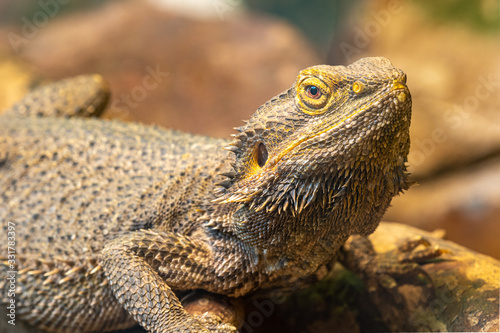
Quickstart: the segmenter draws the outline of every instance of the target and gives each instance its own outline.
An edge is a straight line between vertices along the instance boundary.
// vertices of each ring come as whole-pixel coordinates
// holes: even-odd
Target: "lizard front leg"
[[[240,282],[230,261],[224,262],[218,258],[217,249],[200,240],[191,239],[188,237],[172,233],[160,233],[142,230],[118,238],[109,243],[102,251],[102,266],[115,296],[118,300],[140,325],[151,332],[236,332],[235,326],[227,323],[214,323],[214,317],[201,316],[195,317],[188,314],[172,290],[184,290],[201,289],[217,293],[231,293],[237,288]]]

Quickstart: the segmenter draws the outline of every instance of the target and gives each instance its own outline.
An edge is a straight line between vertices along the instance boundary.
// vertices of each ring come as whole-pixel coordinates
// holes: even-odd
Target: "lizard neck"
[[[219,205],[213,213],[212,220],[217,222],[218,228],[233,235],[237,240],[258,255],[262,264],[272,270],[278,267],[284,268],[286,262],[290,267],[299,263],[307,266],[309,273],[332,259],[340,246],[353,234],[369,234],[373,232],[389,204],[391,199],[407,183],[404,171],[399,167],[381,169],[371,164],[370,168],[365,166],[342,171],[342,178],[332,180],[330,184],[322,184],[318,186],[316,196],[311,204],[292,214],[288,211],[255,210],[245,203],[231,203]],[[314,185],[317,180],[312,177],[301,181]],[[301,182],[297,182],[297,186],[301,186]]]

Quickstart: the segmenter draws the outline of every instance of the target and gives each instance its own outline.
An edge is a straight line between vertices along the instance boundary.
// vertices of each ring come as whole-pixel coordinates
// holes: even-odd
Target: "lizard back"
[[[72,259],[98,256],[105,241],[128,231],[153,227],[189,234],[196,226],[194,221],[200,212],[202,198],[211,190],[226,153],[220,148],[226,141],[178,132],[111,121],[46,118],[29,118],[5,117],[0,124],[0,148],[8,153],[0,168],[0,220],[16,222],[18,233],[18,246],[25,256],[46,257],[58,256]],[[52,251],[39,251],[50,247]]]

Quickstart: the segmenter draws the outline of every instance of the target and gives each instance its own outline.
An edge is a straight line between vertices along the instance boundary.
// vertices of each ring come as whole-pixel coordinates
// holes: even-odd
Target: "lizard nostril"
[[[407,89],[406,84],[405,86],[405,81],[401,79],[394,79],[392,84],[393,90],[403,89]]]

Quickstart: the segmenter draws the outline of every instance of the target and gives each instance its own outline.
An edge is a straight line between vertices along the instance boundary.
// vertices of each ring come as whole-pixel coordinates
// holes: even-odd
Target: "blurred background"
[[[384,220],[406,223],[426,230],[445,229],[447,238],[481,253],[500,259],[500,0],[343,1],[255,0],[151,0],[147,1],[1,0],[0,8],[0,109],[4,109],[37,85],[64,77],[93,72],[102,74],[110,84],[113,95],[106,117],[152,124],[226,138],[266,100],[291,86],[299,70],[315,64],[348,64],[364,56],[384,56],[406,72],[413,97],[412,150],[409,158],[410,168],[418,185],[394,200]]]

